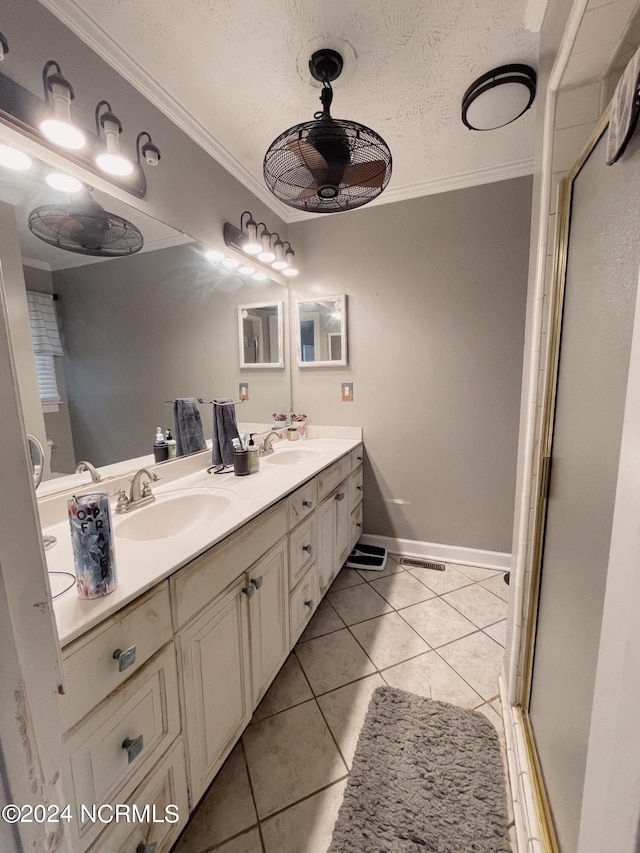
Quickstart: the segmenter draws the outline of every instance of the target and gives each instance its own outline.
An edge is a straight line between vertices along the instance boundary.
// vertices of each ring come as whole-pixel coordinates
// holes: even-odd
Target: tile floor
[[[253,716],[252,722],[222,768],[173,851],[187,853],[326,853],[371,693],[385,683],[417,694],[481,711],[495,725],[504,744],[498,684],[504,649],[508,592],[500,573],[475,567],[448,565],[444,572],[402,566],[391,556],[384,572],[342,570]],[[513,828],[511,845],[516,852]]]

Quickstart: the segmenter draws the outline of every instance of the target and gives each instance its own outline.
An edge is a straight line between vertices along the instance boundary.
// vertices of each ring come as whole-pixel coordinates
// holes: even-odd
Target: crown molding
[[[36,259],[26,257],[22,257],[21,261],[22,265],[50,272],[52,271],[52,267],[49,263]]]
[[[485,184],[527,176],[533,174],[534,159],[528,159],[505,165],[485,168],[395,188],[387,189],[373,201],[365,206],[368,208],[435,194],[443,193]],[[308,213],[292,209],[288,222],[295,222],[318,218],[320,216],[329,216],[336,215],[331,213],[323,214]],[[349,213],[355,213],[366,208],[362,206]]]
[[[261,181],[257,180],[244,165],[162,86],[137,63],[130,54],[125,51],[85,12],[79,0],[39,0],[44,6],[147,99],[271,210],[286,222],[288,217],[288,208],[276,199]]]

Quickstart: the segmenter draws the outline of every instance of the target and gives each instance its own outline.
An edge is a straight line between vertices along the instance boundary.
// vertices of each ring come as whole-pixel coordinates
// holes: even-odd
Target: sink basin
[[[209,523],[222,515],[231,504],[232,500],[229,496],[203,491],[190,490],[185,492],[159,496],[154,502],[133,511],[128,515],[116,516],[115,531],[116,537],[140,541],[163,539],[181,534],[201,525]]]
[[[276,451],[273,455],[262,458],[267,464],[283,465],[293,465],[301,463],[313,461],[313,457],[319,456],[318,452],[310,449],[296,449],[292,450],[286,450]]]

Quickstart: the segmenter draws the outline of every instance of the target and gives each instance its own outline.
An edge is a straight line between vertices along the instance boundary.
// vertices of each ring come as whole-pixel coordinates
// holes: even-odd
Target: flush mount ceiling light
[[[468,88],[463,97],[461,119],[469,129],[481,131],[494,130],[509,124],[517,119],[529,109],[535,99],[537,78],[536,73],[530,66],[521,64],[509,64],[497,68],[482,75]]]
[[[136,226],[121,217],[107,211],[92,198],[88,188],[84,187],[82,191],[68,203],[41,206],[31,212],[28,219],[28,225],[33,234],[45,242],[67,251],[85,255],[105,257],[119,257],[134,254],[143,247],[143,237]]]
[[[122,132],[122,125],[118,118],[113,114],[111,106],[108,101],[102,100],[96,105],[95,112],[96,135],[100,138],[102,129],[107,149],[96,156],[96,163],[100,169],[108,174],[122,177],[129,175],[133,172],[133,163],[120,154],[119,141],[119,136]],[[107,111],[101,112],[105,107]]]
[[[322,84],[321,96],[322,110],[314,114],[314,120],[301,123],[284,131],[271,143],[264,158],[263,172],[266,185],[275,196],[289,206],[310,212],[324,213],[350,210],[368,203],[383,192],[391,178],[392,160],[390,151],[385,141],[373,130],[352,120],[334,119],[330,114],[333,92],[331,83],[339,77],[343,67],[342,55],[328,48],[313,53],[309,62],[310,74]]]
[[[42,76],[45,100],[49,106],[53,100],[53,109],[54,115],[40,122],[40,129],[45,136],[53,142],[61,147],[72,150],[78,150],[84,147],[86,143],[85,134],[77,127],[71,123],[70,112],[70,104],[75,96],[71,84],[63,77],[58,63],[52,60],[46,63],[43,69]]]

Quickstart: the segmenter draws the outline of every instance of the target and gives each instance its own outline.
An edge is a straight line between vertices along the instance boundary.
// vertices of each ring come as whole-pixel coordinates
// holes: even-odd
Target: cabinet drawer
[[[351,511],[355,510],[355,509],[362,500],[363,494],[363,469],[361,465],[351,476],[349,480],[349,503]]]
[[[151,592],[63,649],[63,662],[67,684],[67,694],[60,697],[60,711],[62,728],[65,732],[124,682],[172,638],[172,630],[168,583],[164,582]]]
[[[289,596],[290,630],[290,640],[293,647],[318,605],[320,598],[320,590],[316,565],[314,564],[309,569]]]
[[[124,801],[147,776],[150,769],[180,733],[177,674],[174,647],[171,642],[93,713],[67,735],[64,742],[64,765],[69,778],[68,790],[73,800],[74,815],[81,815],[81,805],[104,804]],[[84,850],[104,825],[89,821],[84,823],[71,824],[79,833]]]
[[[318,502],[322,501],[342,480],[346,478],[351,471],[351,455],[347,454],[318,475]]]
[[[114,820],[99,836],[88,853],[147,853],[168,853],[188,820],[188,799],[183,744],[181,737],[153,770],[148,780],[144,781],[126,802],[128,819]]]
[[[316,519],[315,514],[301,523],[290,533],[289,540],[289,588],[293,589],[306,570],[315,559],[316,547]]]
[[[229,538],[189,564],[170,579],[175,624],[178,628],[183,625],[227,588],[243,572],[255,562],[287,533],[287,512],[286,501],[281,501],[275,508],[261,514],[259,518],[247,524]]]
[[[314,478],[287,498],[288,520],[289,529],[292,529],[315,509],[317,502],[317,482]]]
[[[364,449],[362,444],[352,450],[350,455],[351,461],[351,470],[355,470],[359,466],[363,464],[364,458]]]

